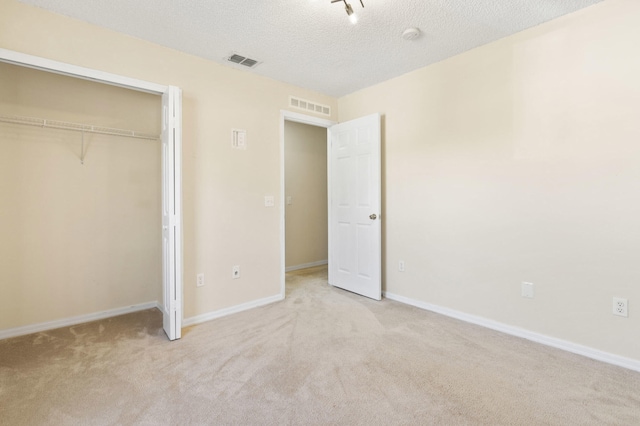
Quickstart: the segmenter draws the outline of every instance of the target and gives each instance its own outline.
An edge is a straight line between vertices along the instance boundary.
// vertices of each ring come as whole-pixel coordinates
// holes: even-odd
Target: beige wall
[[[3,296],[0,300],[0,330],[161,300],[160,142],[94,134],[85,134],[85,162],[81,164],[81,133],[52,129],[0,123],[0,280]],[[160,133],[160,97],[21,67],[0,63],[0,115],[17,115],[135,130],[152,134]]]
[[[162,84],[170,84],[183,88],[184,117],[183,146],[184,270],[184,314],[186,318],[280,294],[279,208],[264,208],[264,195],[274,195],[279,206],[279,142],[280,110],[286,109],[290,95],[329,105],[334,112],[338,104],[333,98],[255,75],[248,71],[240,71],[199,58],[19,3],[14,0],[0,1],[0,47]],[[247,130],[248,150],[231,150],[231,131],[234,127]],[[232,265],[241,265],[242,271],[240,280],[231,280]],[[205,274],[205,287],[196,288],[196,275],[199,271]]]
[[[323,128],[289,121],[285,121],[285,192],[287,197],[291,197],[292,204],[286,204],[285,226],[286,232],[286,255],[285,266],[292,267],[326,261],[327,257],[328,232],[327,211],[327,130]]]
[[[640,2],[633,0],[612,0],[339,99],[339,120],[343,121],[374,112],[384,114],[384,142],[386,242],[385,277],[388,292],[478,316],[638,360],[640,356],[640,271],[639,265],[640,169],[640,77]],[[612,316],[612,296],[629,298],[629,318]],[[524,299],[519,295],[522,280],[535,283],[535,299]],[[398,260],[406,261],[406,272],[398,273]]]

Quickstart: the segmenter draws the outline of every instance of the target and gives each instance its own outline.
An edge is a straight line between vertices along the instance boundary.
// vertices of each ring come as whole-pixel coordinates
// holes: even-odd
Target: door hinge
[[[163,112],[162,121],[163,129],[166,130],[167,130],[168,117],[168,109],[166,105],[164,106],[163,107]]]

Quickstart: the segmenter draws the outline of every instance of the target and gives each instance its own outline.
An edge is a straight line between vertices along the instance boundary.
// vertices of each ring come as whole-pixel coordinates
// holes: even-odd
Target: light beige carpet
[[[287,275],[287,300],[185,329],[181,341],[168,342],[161,329],[161,317],[157,309],[77,326],[0,341],[0,425],[186,425],[193,424],[276,425],[299,424],[389,425],[393,424],[492,425],[640,425],[640,374],[386,300],[376,302],[326,285],[326,268],[316,268]]]

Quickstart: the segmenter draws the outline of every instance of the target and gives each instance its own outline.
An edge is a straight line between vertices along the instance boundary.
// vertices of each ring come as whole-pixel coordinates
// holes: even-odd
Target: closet
[[[162,209],[162,100],[160,96],[16,65],[0,62],[0,286],[4,293],[0,300],[0,330],[13,329],[134,306],[153,306],[163,300]]]

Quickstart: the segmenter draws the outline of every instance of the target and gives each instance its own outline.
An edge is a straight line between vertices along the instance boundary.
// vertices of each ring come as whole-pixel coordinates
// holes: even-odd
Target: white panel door
[[[380,219],[381,207],[380,114],[375,114],[333,126],[328,129],[329,163],[329,284],[377,300],[381,300],[381,223]]]
[[[162,97],[163,110],[162,143],[162,234],[163,256],[163,327],[170,341],[181,338],[182,306],[182,269],[181,246],[182,242],[181,205],[181,139],[182,131],[181,90],[170,85]]]

